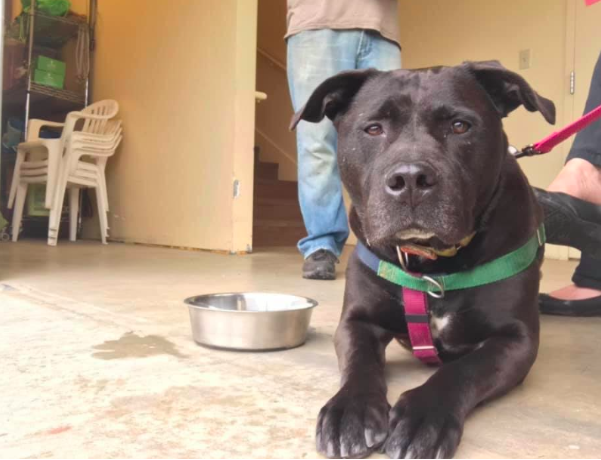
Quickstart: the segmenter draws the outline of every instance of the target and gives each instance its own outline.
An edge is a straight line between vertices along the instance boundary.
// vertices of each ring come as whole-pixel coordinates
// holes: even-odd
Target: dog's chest
[[[438,314],[429,313],[430,318],[429,321],[430,332],[434,343],[439,351],[455,355],[462,355],[477,348],[481,344],[469,342],[463,333],[463,328],[460,323],[461,319],[459,314],[446,312]],[[396,337],[400,344],[406,349],[411,350],[411,342],[408,334],[401,334]]]
[[[460,315],[448,312],[437,315],[431,313],[429,322],[432,338],[439,351],[443,351],[452,354],[465,354],[479,347],[479,343],[470,342],[464,333]]]
[[[452,319],[452,314],[448,313],[441,316],[431,316],[429,321],[430,329],[433,339],[441,339],[445,332],[446,328],[448,332]]]

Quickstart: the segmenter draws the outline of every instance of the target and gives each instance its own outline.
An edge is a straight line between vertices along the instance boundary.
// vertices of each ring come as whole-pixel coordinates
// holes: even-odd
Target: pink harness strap
[[[409,337],[413,351],[414,356],[423,362],[429,364],[442,364],[432,338],[429,321],[427,293],[403,287],[402,289],[405,312],[405,316],[408,328]]]
[[[599,106],[575,121],[560,130],[555,132],[538,142],[532,145],[532,147],[536,153],[544,154],[549,152],[557,145],[583,129],[587,126],[601,117],[601,106]]]

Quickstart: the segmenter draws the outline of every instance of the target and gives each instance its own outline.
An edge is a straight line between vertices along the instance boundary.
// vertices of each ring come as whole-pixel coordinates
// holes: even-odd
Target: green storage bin
[[[45,208],[45,198],[46,184],[31,184],[28,186],[27,201],[27,214],[30,216],[49,216],[49,210]]]
[[[36,69],[34,73],[34,82],[39,84],[56,88],[60,89],[64,88],[65,75],[60,75],[45,71]]]
[[[40,55],[36,60],[36,64],[35,69],[45,71],[52,73],[57,74],[64,77],[66,73],[66,66],[65,62]]]
[[[71,2],[68,0],[36,0],[36,9],[46,14],[53,16],[63,16],[67,14],[71,6]],[[31,0],[21,0],[22,5],[24,12],[29,12],[31,5]]]

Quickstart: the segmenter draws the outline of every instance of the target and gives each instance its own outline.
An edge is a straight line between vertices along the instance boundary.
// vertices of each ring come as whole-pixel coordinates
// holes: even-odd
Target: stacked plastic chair
[[[92,104],[80,112],[72,112],[68,114],[65,123],[57,123],[40,120],[30,120],[27,142],[19,144],[8,207],[14,207],[12,230],[13,241],[17,241],[20,228],[28,185],[32,183],[46,183],[46,194],[45,205],[50,211],[50,221],[48,237],[48,244],[56,246],[64,199],[67,189],[69,189],[70,219],[70,241],[76,241],[80,189],[85,188],[96,188],[102,242],[106,244],[108,233],[107,213],[108,209],[108,197],[106,187],[105,168],[107,160],[114,153],[122,138],[121,122],[113,120],[119,109],[116,101],[106,100]],[[41,126],[63,127],[61,139],[37,139]]]

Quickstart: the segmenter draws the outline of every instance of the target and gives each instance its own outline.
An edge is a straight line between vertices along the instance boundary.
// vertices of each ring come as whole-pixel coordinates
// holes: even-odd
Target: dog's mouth
[[[434,260],[440,257],[453,257],[463,247],[467,246],[471,241],[475,234],[475,232],[463,238],[455,244],[449,244],[438,237],[435,233],[418,229],[408,229],[395,233],[396,243],[400,250],[408,254],[419,256]]]

